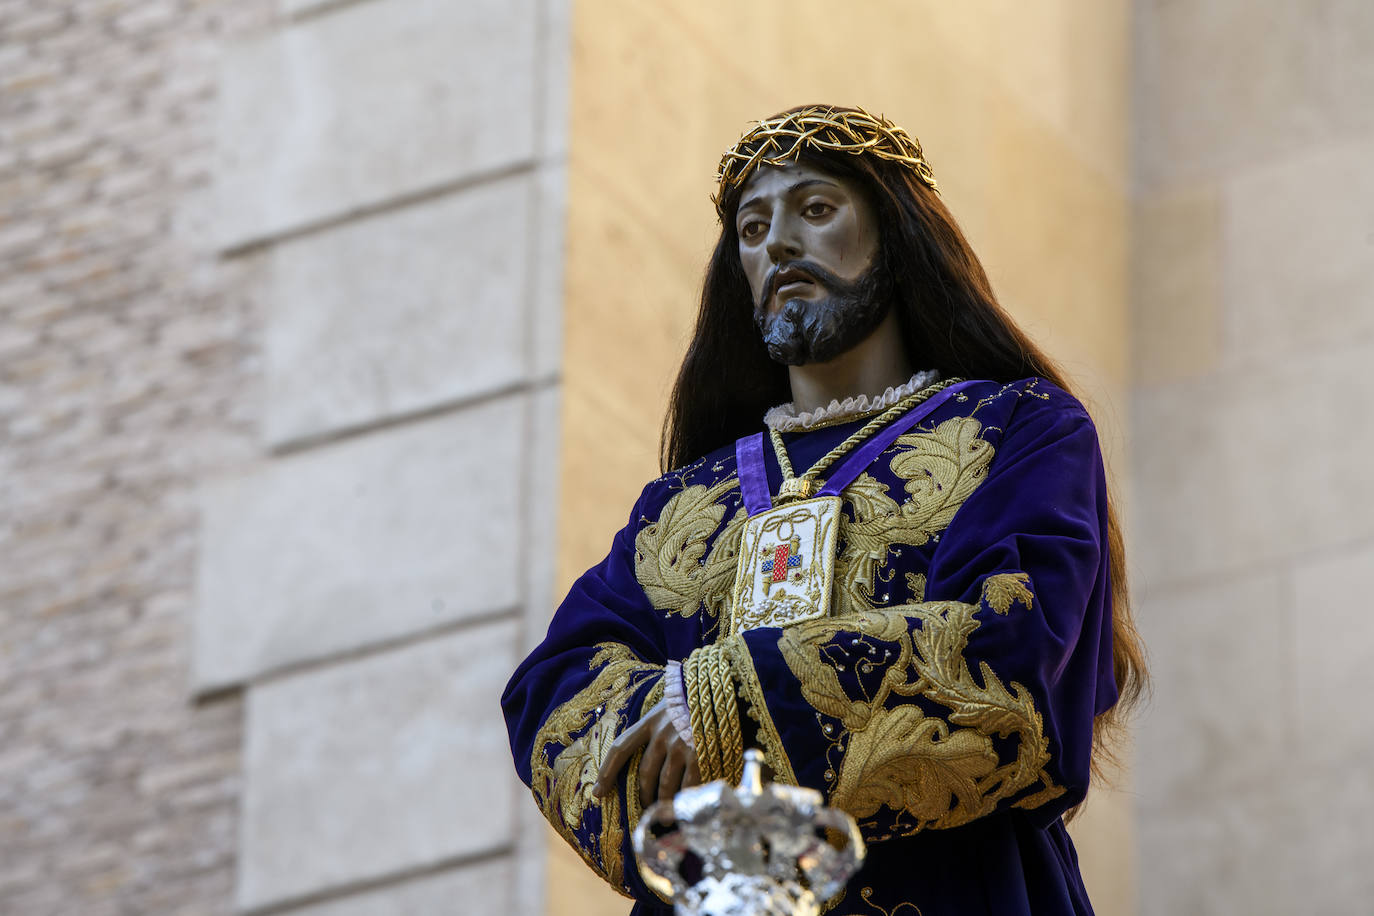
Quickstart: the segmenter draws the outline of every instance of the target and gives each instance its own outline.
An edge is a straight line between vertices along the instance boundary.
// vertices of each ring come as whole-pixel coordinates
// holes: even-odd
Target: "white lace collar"
[[[803,431],[850,421],[885,409],[905,397],[934,383],[940,377],[936,370],[926,370],[917,373],[901,385],[887,388],[881,395],[874,397],[864,394],[851,397],[844,400],[832,400],[829,404],[810,411],[799,412],[793,402],[776,406],[768,410],[764,417],[764,424],[781,432]]]

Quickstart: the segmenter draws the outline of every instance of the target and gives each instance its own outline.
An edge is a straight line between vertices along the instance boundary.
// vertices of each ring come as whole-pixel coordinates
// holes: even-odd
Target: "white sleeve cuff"
[[[688,746],[695,750],[695,746],[692,732],[690,711],[683,688],[683,679],[680,661],[668,661],[664,674],[664,698],[670,718],[677,731]]]

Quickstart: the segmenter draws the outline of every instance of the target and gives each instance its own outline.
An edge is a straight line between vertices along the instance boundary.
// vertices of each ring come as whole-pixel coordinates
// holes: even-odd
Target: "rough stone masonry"
[[[51,914],[219,914],[231,909],[242,709],[237,694],[190,702],[186,624],[193,588],[196,529],[193,482],[256,451],[249,396],[257,381],[252,308],[240,289],[253,258],[220,261],[208,232],[216,55],[227,37],[261,27],[273,17],[267,2],[60,2],[56,0],[0,0],[0,912],[36,916]]]

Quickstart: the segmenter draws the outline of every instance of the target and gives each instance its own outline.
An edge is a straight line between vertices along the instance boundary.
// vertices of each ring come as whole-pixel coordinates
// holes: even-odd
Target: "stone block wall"
[[[1157,691],[1138,740],[1141,914],[1342,914],[1366,911],[1373,897],[1374,815],[1374,717],[1366,697],[1374,685],[1374,634],[1364,585],[1374,573],[1374,483],[1368,469],[1374,434],[1368,361],[1374,360],[1374,108],[1374,6],[1357,0],[1301,4],[1228,0],[1189,5],[1151,0],[1138,4],[1135,27],[1134,414],[1135,563],[1142,596],[1140,615],[1152,653]]]
[[[26,916],[149,914],[212,916],[231,912],[241,776],[243,703],[234,692],[193,704],[188,686],[187,620],[194,605],[198,483],[254,456],[257,310],[242,293],[242,264],[221,264],[209,240],[217,54],[229,36],[261,27],[273,14],[265,2],[108,2],[99,4],[6,0],[0,4],[0,912]]]
[[[47,914],[368,914],[541,911],[546,838],[512,772],[496,698],[522,650],[542,629],[551,590],[557,451],[567,6],[564,0],[410,0],[60,3],[47,0],[1,0],[0,26],[0,913]]]
[[[242,689],[247,695],[235,903],[242,912],[382,912],[389,908],[451,911],[459,887],[464,911],[532,912],[542,895],[543,836],[521,806],[496,702],[501,686],[544,616],[524,614],[547,600],[553,523],[560,259],[565,12],[557,1],[450,3],[437,0],[367,0],[348,4],[284,3],[275,24],[228,47],[219,69],[216,241],[225,260],[250,262],[263,323],[258,452],[251,461],[203,484],[192,677],[196,690]]]

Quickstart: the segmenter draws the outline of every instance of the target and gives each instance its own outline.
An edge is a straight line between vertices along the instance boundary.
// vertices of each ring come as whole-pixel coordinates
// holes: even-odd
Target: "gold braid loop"
[[[798,493],[815,493],[821,488],[817,477],[835,462],[882,427],[945,388],[963,380],[959,378],[951,378],[934,383],[905,397],[871,419],[862,427],[833,448],[812,465],[801,477],[797,478],[780,433],[775,427],[769,427],[769,433],[783,479],[783,489],[779,497],[794,490]],[[814,484],[804,488],[790,488],[788,482],[795,479]]]
[[[715,717],[721,733],[720,738],[722,761],[722,776],[736,786],[742,776],[743,760],[742,733],[736,691],[731,675],[729,662],[719,646],[713,646],[712,659],[714,663],[712,671],[711,684],[716,706]]]
[[[728,659],[719,645],[709,645],[697,649],[684,660],[682,667],[700,773],[703,783],[725,778],[737,784],[742,772],[743,758],[742,735],[736,691]]]
[[[826,106],[810,106],[760,121],[723,155],[717,174],[718,192],[713,199],[719,214],[724,215],[723,202],[728,191],[743,184],[761,164],[774,166],[794,161],[804,148],[819,152],[842,152],[854,155],[869,155],[908,166],[921,182],[938,194],[938,186],[918,140],[882,116],[875,116],[860,108],[849,109]]]
[[[703,781],[710,781],[711,777],[706,774],[718,767],[719,751],[715,739],[714,723],[710,719],[713,710],[709,698],[709,686],[702,676],[699,665],[700,661],[695,652],[682,663],[685,690],[687,696],[694,742]]]

